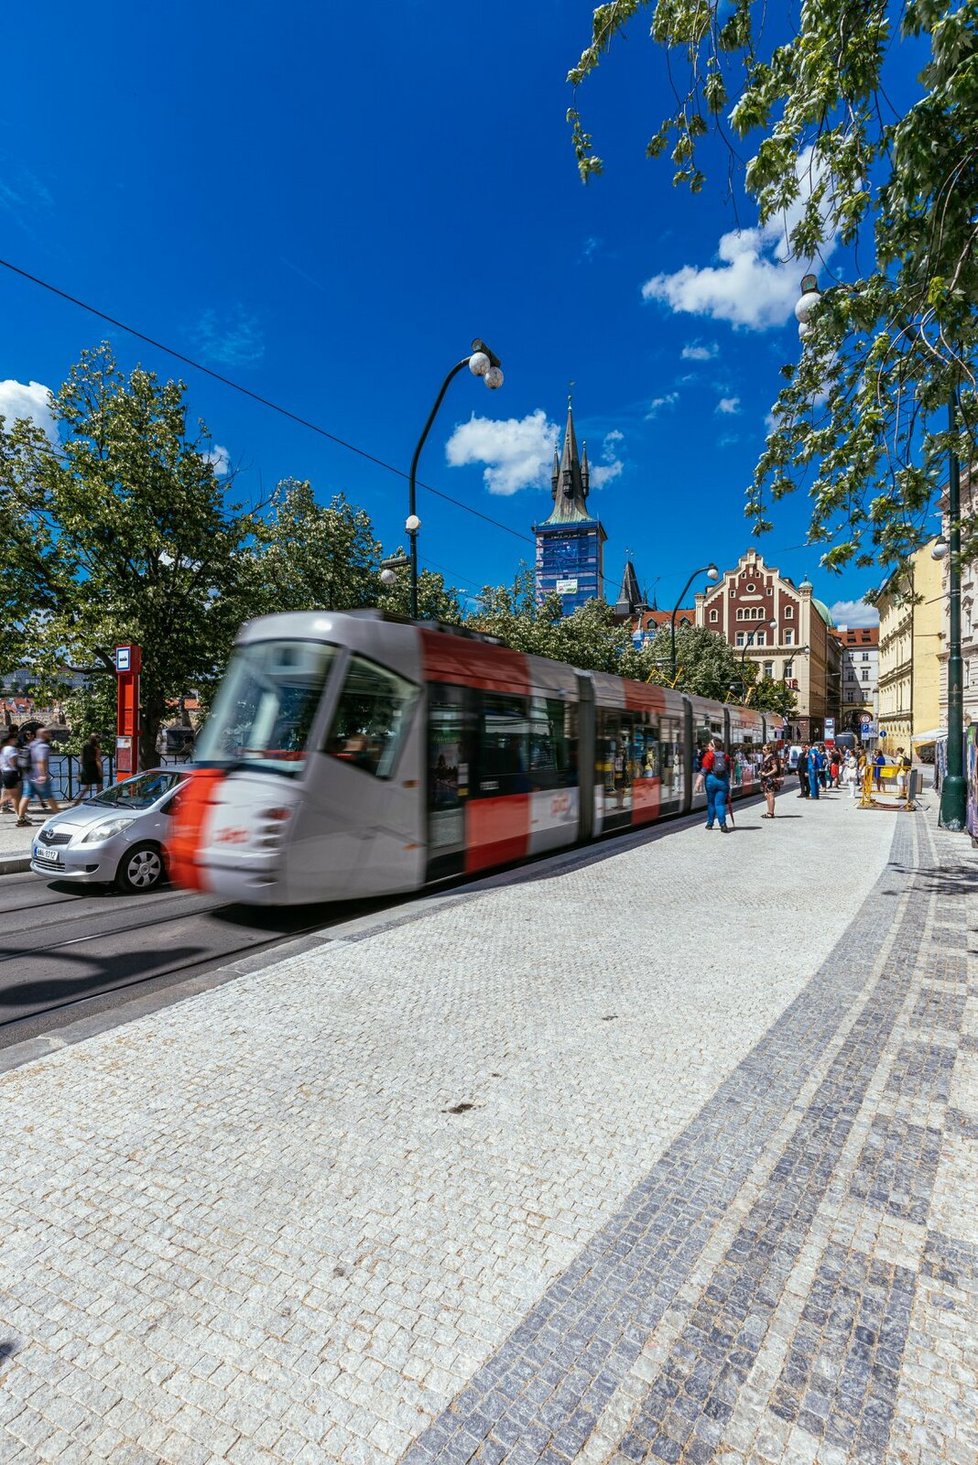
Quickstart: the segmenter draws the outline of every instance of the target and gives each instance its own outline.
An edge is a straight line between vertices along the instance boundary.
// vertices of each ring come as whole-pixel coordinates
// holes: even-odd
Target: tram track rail
[[[253,958],[270,957],[275,951],[320,935],[350,919],[349,903],[286,910],[246,908],[226,901],[212,902],[196,894],[167,889],[151,897],[120,897],[103,901],[37,887],[36,877],[7,876],[0,911],[0,1046],[5,1049],[83,1018],[123,1007],[141,994],[159,992]],[[29,930],[12,924],[28,912],[35,918]],[[369,903],[374,910],[398,901]]]

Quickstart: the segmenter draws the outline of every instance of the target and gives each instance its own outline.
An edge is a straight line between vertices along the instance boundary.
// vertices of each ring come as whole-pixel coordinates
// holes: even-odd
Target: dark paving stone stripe
[[[948,1108],[945,1117],[945,1131],[953,1133],[971,1139],[978,1139],[978,1118],[966,1114],[955,1108]]]
[[[923,989],[918,998],[909,1019],[912,1026],[925,1030],[944,1030],[958,1038],[968,994],[963,991],[944,991],[932,987]]]
[[[854,921],[815,976],[587,1246],[450,1405],[404,1452],[402,1465],[460,1465],[468,1461],[531,1465],[544,1460],[573,1460],[692,1269],[708,1239],[794,1103],[800,1089],[850,1011],[853,994],[864,987],[892,923],[893,905],[880,894],[902,884],[914,843],[910,823],[896,825],[891,860]],[[677,1430],[714,1426],[727,1406],[728,1363],[744,1378],[755,1351],[746,1345],[755,1321],[748,1317],[740,1330],[744,1346],[718,1328],[696,1335],[685,1362],[692,1387],[676,1402]],[[770,1240],[744,1228],[730,1252],[756,1305],[773,1306],[787,1273]],[[859,1102],[824,1086],[808,1115],[817,1112],[819,1126],[797,1156],[801,1172],[818,1178],[819,1194],[830,1176],[817,1147],[838,1128],[847,1131]],[[780,1209],[787,1182],[780,1176],[770,1189],[779,1220],[800,1245],[808,1228]],[[902,927],[903,950],[917,949],[923,932],[923,913],[911,906]],[[858,1046],[873,1042],[876,1017],[858,1022]],[[695,1462],[701,1444],[709,1457],[710,1443],[688,1438],[685,1458]]]
[[[894,1100],[923,1100],[947,1105],[957,1050],[945,1044],[923,1041],[906,1042],[901,1048],[894,1062],[886,1089],[887,1098]]]
[[[882,1459],[894,1412],[900,1368],[906,1344],[915,1284],[914,1273],[904,1267],[887,1264],[833,1244],[825,1251],[770,1405],[773,1413],[846,1452],[852,1458],[867,1462]]]
[[[957,1238],[951,1238],[937,1230],[929,1230],[926,1234],[922,1271],[928,1277],[950,1285],[964,1292],[978,1294],[978,1246]]]
[[[771,1174],[770,1180],[715,1273],[619,1448],[627,1459],[663,1458],[703,1465],[713,1457],[781,1299],[784,1284],[800,1253],[915,976],[914,968],[924,934],[928,896],[923,891],[907,905],[893,949],[901,954],[899,968],[882,973]],[[885,1444],[892,1415],[875,1400],[860,1420],[856,1444],[869,1457]],[[674,1436],[672,1401],[683,1392],[701,1400],[701,1414],[685,1443]],[[869,1178],[894,1206],[904,1203],[900,1179],[877,1165]],[[890,1133],[885,1130],[879,1146],[888,1160]],[[935,1131],[934,1164],[928,1173],[932,1187],[940,1134]],[[916,1207],[919,1199],[915,1189],[905,1204]],[[903,1342],[893,1356],[897,1374]],[[910,1131],[913,1127],[894,1120],[891,1125]],[[925,1219],[929,1190],[922,1206]]]
[[[942,1132],[940,1128],[914,1125],[897,1116],[877,1115],[872,1122],[870,1132],[850,1180],[849,1192],[870,1207],[918,1225],[926,1223],[939,1158]]]

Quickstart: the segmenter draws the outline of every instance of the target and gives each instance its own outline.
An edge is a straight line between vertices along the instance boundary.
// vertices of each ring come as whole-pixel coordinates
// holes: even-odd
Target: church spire
[[[569,397],[567,421],[561,455],[558,463],[555,451],[555,473],[552,479],[554,508],[546,523],[579,522],[592,518],[585,505],[589,490],[589,473],[585,448],[583,466],[579,456],[574,425],[572,402]]]

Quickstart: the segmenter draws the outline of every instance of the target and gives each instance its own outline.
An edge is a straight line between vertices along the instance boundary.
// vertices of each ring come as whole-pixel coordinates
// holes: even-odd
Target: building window
[[[863,663],[870,659],[869,652],[865,651],[861,653]]]
[[[736,645],[739,647],[743,647],[745,643],[745,632],[737,632],[736,637]]]
[[[773,672],[774,664],[770,661],[765,661],[763,664],[763,677],[766,679],[773,679]]]
[[[749,582],[746,587],[747,593],[752,593],[756,591],[756,586],[754,582]]]
[[[787,660],[784,664],[784,670],[783,675],[786,680],[793,679],[794,673],[793,662]]]
[[[754,634],[753,645],[760,647],[766,645],[766,633],[763,631],[759,631]]]
[[[717,609],[711,609],[710,614],[710,619],[711,623],[717,623],[719,618],[719,614]]]
[[[793,639],[793,630],[789,629],[784,632],[783,638],[784,644],[790,646],[794,644]]]
[[[773,588],[769,585],[766,590],[766,594],[769,596],[773,596]]]
[[[870,678],[870,674],[869,669],[863,669],[862,674],[862,682],[868,682]]]
[[[789,604],[784,607],[784,619],[793,619],[793,606]]]

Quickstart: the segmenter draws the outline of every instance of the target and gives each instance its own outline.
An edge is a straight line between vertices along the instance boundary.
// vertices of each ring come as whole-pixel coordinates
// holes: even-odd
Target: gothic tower
[[[601,524],[586,508],[590,487],[586,443],[579,458],[574,427],[572,405],[569,400],[566,430],[560,459],[555,451],[551,480],[553,507],[547,520],[533,526],[536,543],[535,587],[538,601],[555,589],[561,596],[564,614],[570,614],[580,605],[603,596],[603,546],[607,537]]]

